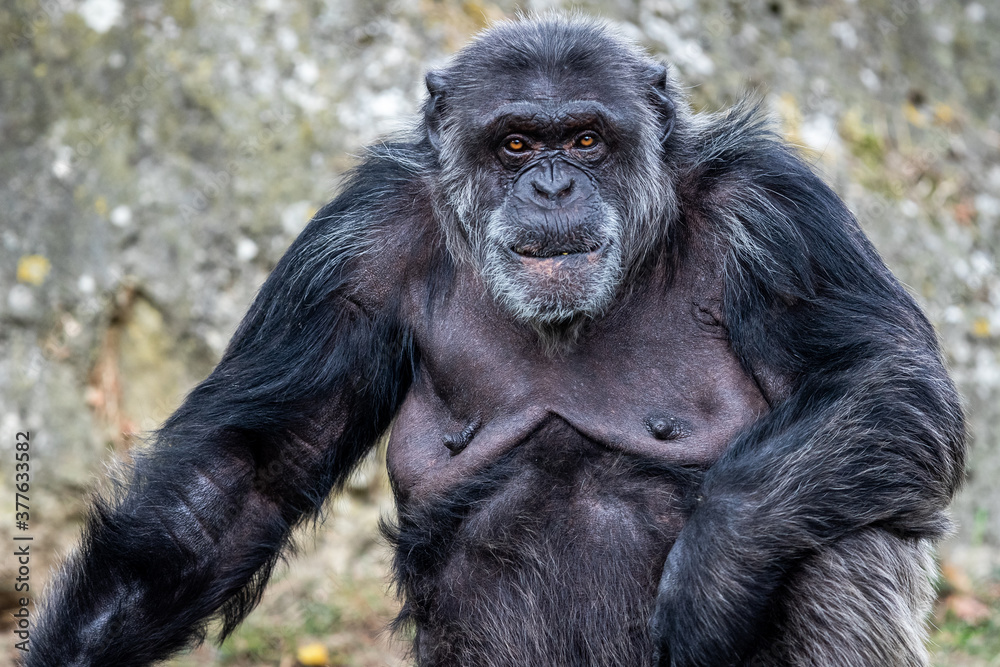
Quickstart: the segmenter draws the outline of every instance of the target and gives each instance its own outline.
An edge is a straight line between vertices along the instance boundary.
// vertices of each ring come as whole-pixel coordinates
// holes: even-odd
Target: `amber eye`
[[[580,136],[576,142],[577,146],[584,148],[591,148],[597,144],[597,137],[593,134],[588,133]]]
[[[525,150],[526,146],[525,142],[520,138],[515,137],[507,140],[505,146],[509,151],[516,152],[520,152]]]

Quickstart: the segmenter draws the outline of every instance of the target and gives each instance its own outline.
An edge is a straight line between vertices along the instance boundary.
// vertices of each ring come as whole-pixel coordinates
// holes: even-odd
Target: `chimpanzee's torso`
[[[440,300],[429,299],[421,281],[414,281],[409,311],[423,314],[432,301],[433,317],[418,318],[413,333],[418,362],[413,383],[394,422],[388,449],[388,464],[400,512],[395,532],[397,576],[407,600],[402,616],[416,622],[420,665],[485,664],[644,664],[652,653],[646,626],[663,562],[695,500],[701,473],[722,454],[732,437],[768,410],[767,402],[730,349],[725,330],[717,323],[721,294],[721,259],[704,247],[690,247],[681,260],[658,260],[602,319],[589,323],[575,343],[553,353],[540,348],[536,332],[517,324],[495,304],[471,268],[459,265],[449,290]]]
[[[419,362],[414,382],[394,422],[388,453],[390,472],[403,498],[414,499],[447,490],[515,448],[547,421],[557,420],[611,451],[651,458],[668,464],[706,467],[717,459],[733,436],[768,409],[760,390],[731,351],[724,329],[717,321],[721,297],[718,260],[705,248],[694,248],[674,270],[671,281],[663,259],[605,317],[586,326],[578,340],[559,351],[544,351],[533,331],[512,321],[492,300],[473,271],[460,266],[449,294],[434,307],[433,318],[420,318],[414,333]],[[418,288],[413,296],[413,312],[426,308],[427,298]]]

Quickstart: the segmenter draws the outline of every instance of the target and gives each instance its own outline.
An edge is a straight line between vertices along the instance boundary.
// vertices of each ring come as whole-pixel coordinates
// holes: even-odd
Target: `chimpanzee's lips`
[[[523,259],[552,259],[564,256],[585,255],[593,255],[602,250],[603,244],[598,241],[586,244],[548,245],[525,244],[512,246],[510,250],[516,255]]]

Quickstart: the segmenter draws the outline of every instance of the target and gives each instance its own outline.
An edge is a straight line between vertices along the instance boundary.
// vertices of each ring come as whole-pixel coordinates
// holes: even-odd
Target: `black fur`
[[[208,620],[221,615],[227,635],[255,605],[293,526],[316,513],[395,418],[388,460],[400,517],[383,528],[396,549],[396,580],[405,604],[397,625],[415,625],[414,657],[420,665],[668,665],[674,667],[925,664],[922,622],[929,591],[928,546],[949,528],[945,510],[964,473],[965,437],[962,411],[930,326],[913,300],[890,274],[843,203],[772,133],[750,105],[719,116],[695,116],[664,68],[597,23],[553,17],[504,23],[481,36],[445,70],[427,75],[429,95],[418,137],[372,149],[337,198],[318,213],[269,278],[213,374],[194,390],[90,518],[82,543],[50,593],[26,665],[145,665],[201,640]],[[524,204],[534,196],[518,177],[554,165],[587,182],[586,205]],[[574,140],[578,118],[590,118],[605,153],[586,153]],[[533,142],[532,153],[496,158],[513,131]],[[526,237],[510,213],[512,196],[542,232]],[[520,100],[487,128],[481,123],[510,99]]]

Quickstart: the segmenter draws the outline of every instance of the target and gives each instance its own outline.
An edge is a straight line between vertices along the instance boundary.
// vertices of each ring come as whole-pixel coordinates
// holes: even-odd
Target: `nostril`
[[[541,183],[537,181],[532,181],[532,186],[536,193],[548,199],[552,199],[563,198],[569,195],[573,190],[575,183],[575,179],[571,179],[567,182],[554,182],[550,184]]]

